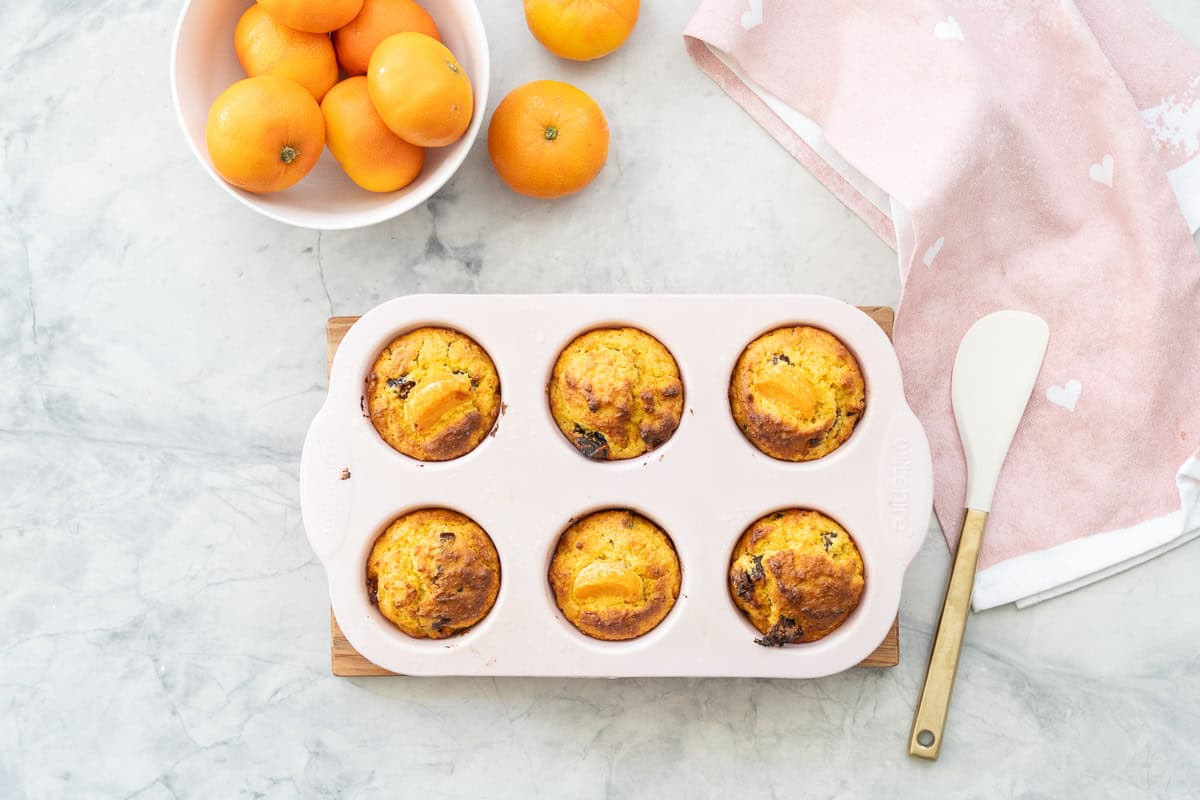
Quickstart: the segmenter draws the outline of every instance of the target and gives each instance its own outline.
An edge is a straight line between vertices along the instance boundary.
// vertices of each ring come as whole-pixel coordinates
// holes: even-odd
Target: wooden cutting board
[[[395,674],[374,664],[357,652],[342,632],[331,610],[330,614],[331,636],[331,665],[333,675],[348,677],[385,676]],[[898,617],[876,650],[857,666],[863,667],[895,667],[899,662]],[[330,317],[327,321],[327,369],[331,368],[335,352],[346,333],[359,317],[353,316]],[[887,307],[861,307],[863,311],[867,314],[891,337],[894,323],[894,311]]]

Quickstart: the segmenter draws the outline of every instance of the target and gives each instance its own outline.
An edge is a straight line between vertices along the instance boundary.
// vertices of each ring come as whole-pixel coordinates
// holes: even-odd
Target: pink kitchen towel
[[[949,381],[956,348],[970,324],[991,311],[1008,307],[1031,311],[1047,319],[1052,333],[1047,357],[998,486],[981,557],[974,602],[976,610],[1011,602],[1026,605],[1093,581],[1170,549],[1200,534],[1200,255],[1190,235],[1200,223],[1200,55],[1140,3],[1099,0],[844,0],[704,0],[684,33],[688,50],[700,67],[897,251],[903,287],[894,336],[909,400],[926,428],[935,456],[935,511],[952,547],[962,519],[966,469],[951,410]]]

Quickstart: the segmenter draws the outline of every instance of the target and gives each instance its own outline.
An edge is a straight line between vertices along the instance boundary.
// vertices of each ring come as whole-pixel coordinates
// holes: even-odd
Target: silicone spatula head
[[[977,321],[968,331],[959,347],[952,373],[952,404],[967,464],[966,508],[989,511],[1000,472],[1018,425],[1023,415],[1045,355],[1050,332],[1045,321],[1036,315],[1020,311],[1006,310],[990,314]]]

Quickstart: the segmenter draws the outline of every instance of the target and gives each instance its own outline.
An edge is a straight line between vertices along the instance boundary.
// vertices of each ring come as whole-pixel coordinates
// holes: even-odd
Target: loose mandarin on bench
[[[542,80],[527,84],[510,92],[497,107],[489,124],[488,141],[489,155],[499,176],[514,191],[534,198],[552,199],[578,192],[594,180],[607,160],[610,136],[608,125],[600,106],[589,95],[572,85],[556,81]]]
[[[640,0],[524,0],[524,6],[527,24],[534,37],[553,54],[562,58],[579,61],[593,60],[608,55],[623,45],[637,23],[640,9]]]

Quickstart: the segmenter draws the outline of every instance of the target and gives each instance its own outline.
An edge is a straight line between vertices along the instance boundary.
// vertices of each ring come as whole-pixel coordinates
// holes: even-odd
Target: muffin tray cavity
[[[333,363],[328,397],[308,431],[301,462],[301,505],[307,537],[326,568],[333,611],[348,640],[367,660],[405,675],[678,676],[817,677],[850,668],[869,655],[884,638],[898,610],[903,577],[927,530],[932,502],[932,468],[927,438],[903,397],[899,366],[889,339],[870,317],[841,301],[819,296],[605,295],[417,295],[387,301],[359,319],[342,341]],[[853,433],[839,449],[816,461],[792,463],[772,459],[753,446],[732,421],[728,393],[732,370],[745,345],[767,330],[803,323],[824,329],[838,337],[856,356],[867,385],[866,408]],[[753,643],[759,634],[731,601],[728,576],[731,552],[746,527],[770,511],[796,507],[818,510],[840,523],[854,538],[865,564],[865,588],[859,606],[842,626],[821,641],[768,648]],[[627,325],[649,332],[671,351],[683,377],[685,404],[682,422],[667,443],[638,458],[608,462],[588,460],[560,433],[547,405],[546,385],[561,349],[583,331]],[[494,431],[475,450],[451,462],[419,462],[384,443],[364,412],[365,379],[381,349],[397,335],[422,326],[445,326],[468,334],[487,351],[499,372],[503,410]],[[500,556],[500,590],[491,614],[463,634],[444,640],[411,639],[386,620],[367,596],[366,561],[377,536],[399,515],[425,507],[446,507],[470,517],[490,535]],[[565,620],[556,606],[546,573],[559,537],[572,521],[594,510],[628,507],[653,521],[671,537],[679,558],[683,581],[676,605],[659,625],[637,639],[615,642],[590,639]]]

